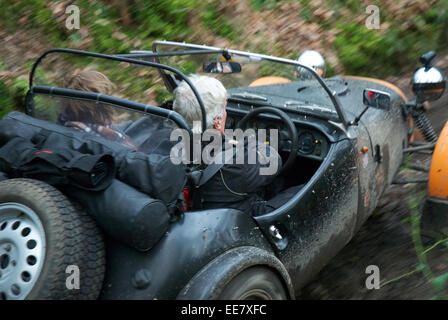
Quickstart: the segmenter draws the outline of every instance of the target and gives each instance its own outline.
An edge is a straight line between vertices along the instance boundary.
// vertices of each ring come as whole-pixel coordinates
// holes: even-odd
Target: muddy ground
[[[416,272],[411,275],[389,283],[384,282],[395,279],[414,270],[418,264],[418,260],[411,234],[411,224],[408,218],[410,214],[409,205],[410,189],[415,187],[419,190],[426,191],[426,184],[416,185],[392,185],[386,192],[381,200],[376,212],[369,219],[351,241],[318,275],[311,283],[304,288],[299,299],[430,299],[436,296],[435,286],[420,272]],[[448,247],[442,244],[430,251],[427,257],[432,271],[436,276],[448,272]],[[441,99],[432,103],[428,115],[436,130],[440,132],[448,118],[448,96],[446,92]],[[367,290],[365,284],[367,276],[366,267],[370,265],[377,265],[380,270],[381,283],[385,284],[378,290]],[[390,79],[408,93],[407,87],[409,83],[410,75],[406,74],[400,79]],[[430,168],[430,156],[418,156],[418,160],[421,165]],[[414,174],[418,177],[424,177],[424,174],[409,170],[404,170],[398,175],[402,177]],[[444,66],[444,72],[448,75],[448,68]]]

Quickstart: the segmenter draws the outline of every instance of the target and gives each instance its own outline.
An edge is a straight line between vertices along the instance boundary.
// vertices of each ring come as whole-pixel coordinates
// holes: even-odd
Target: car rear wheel
[[[288,297],[284,287],[281,281],[276,274],[269,269],[264,267],[252,267],[245,270],[231,280],[224,288],[218,299],[225,300],[286,300]]]
[[[74,207],[68,199],[59,191],[53,187],[39,181],[27,179],[13,179],[0,182],[0,299],[93,299],[98,297],[104,276],[105,257],[103,240],[99,231],[94,222],[86,213]],[[76,268],[79,270],[79,287],[67,285],[69,277]]]

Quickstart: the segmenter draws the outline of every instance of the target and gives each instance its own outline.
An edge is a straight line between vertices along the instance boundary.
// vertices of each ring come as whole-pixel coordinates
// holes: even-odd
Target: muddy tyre
[[[284,300],[288,299],[288,296],[282,283],[282,282],[276,274],[269,269],[264,267],[252,267],[245,270],[231,280],[223,290],[218,299],[223,300]]]
[[[105,260],[104,245],[101,234],[94,222],[88,215],[74,206],[60,191],[49,185],[39,181],[27,179],[12,179],[0,182],[0,299],[94,299],[98,297],[104,277]],[[76,289],[77,281],[70,277],[77,273],[79,269],[79,289]]]

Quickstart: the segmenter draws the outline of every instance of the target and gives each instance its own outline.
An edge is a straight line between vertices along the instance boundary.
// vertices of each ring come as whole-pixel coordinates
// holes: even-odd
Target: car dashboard
[[[319,130],[311,126],[295,121],[292,119],[296,127],[298,138],[298,149],[297,156],[320,161],[323,161],[328,153],[330,146],[330,142],[325,135]],[[268,114],[264,117],[258,117],[248,122],[247,128],[251,128],[256,131],[260,129],[265,129],[267,134],[268,141],[270,141],[270,130],[273,129],[278,130],[279,137],[278,138],[279,151],[282,153],[289,153],[291,150],[291,142],[288,129],[285,126],[282,121],[274,116]],[[240,105],[237,108],[228,102],[226,128],[229,129],[235,129],[238,123],[247,112],[247,111],[242,112]]]

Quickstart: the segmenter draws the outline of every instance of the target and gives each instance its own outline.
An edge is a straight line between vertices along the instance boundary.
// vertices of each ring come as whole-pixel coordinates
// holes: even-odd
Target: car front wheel
[[[245,270],[235,277],[225,286],[218,299],[225,300],[286,300],[288,297],[283,284],[276,274],[269,269],[264,267],[252,267]]]

